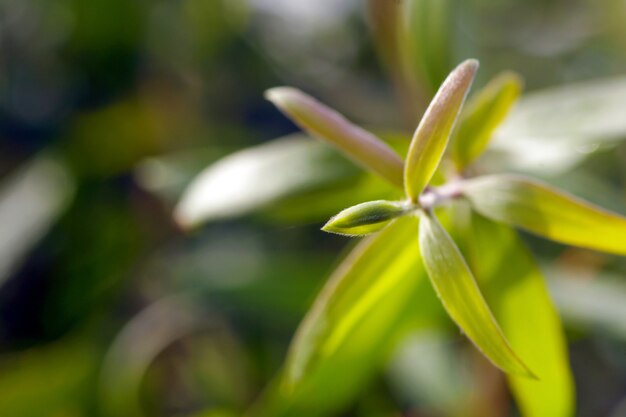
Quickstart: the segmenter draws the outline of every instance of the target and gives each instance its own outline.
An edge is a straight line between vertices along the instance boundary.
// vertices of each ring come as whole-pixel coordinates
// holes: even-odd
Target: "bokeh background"
[[[0,416],[238,416],[251,406],[280,369],[294,331],[330,272],[352,243],[320,232],[318,227],[333,213],[378,191],[379,184],[332,152],[312,153],[309,167],[291,159],[303,149],[275,139],[299,130],[262,97],[265,89],[279,85],[297,86],[375,131],[408,133],[413,129],[419,113],[440,81],[461,60],[472,56],[481,60],[478,87],[505,68],[522,74],[528,94],[482,163],[488,169],[507,169],[530,173],[626,215],[626,24],[626,2],[619,0],[440,0],[422,20],[423,64],[417,78],[420,102],[408,98],[389,45],[385,0],[0,0]],[[549,280],[555,302],[564,319],[577,389],[578,416],[626,417],[626,260],[558,245],[525,235]],[[515,416],[501,376],[484,364],[457,333],[404,340],[354,398],[328,415],[345,416]],[[223,187],[213,186],[207,198],[212,208],[203,225],[186,234],[172,218],[174,207],[195,175],[224,156],[251,146],[258,147],[240,157],[240,165],[259,163],[257,187],[236,187],[237,178],[223,175]],[[279,183],[278,189],[264,190],[264,182]],[[280,183],[297,171],[305,177]]]

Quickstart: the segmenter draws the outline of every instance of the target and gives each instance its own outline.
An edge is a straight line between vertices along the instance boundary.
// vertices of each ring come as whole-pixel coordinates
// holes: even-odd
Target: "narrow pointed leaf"
[[[404,62],[406,77],[417,83],[427,96],[431,97],[445,78],[453,62],[451,63],[454,13],[456,9],[450,0],[406,0],[392,5],[398,8],[402,19],[400,29],[400,44]]]
[[[516,171],[532,172],[543,175],[553,175],[567,172],[583,160],[593,154],[596,149],[611,149],[620,143],[626,135],[626,120],[623,109],[626,98],[626,77],[622,76],[568,84],[525,94],[496,132],[489,148],[496,150],[500,156],[501,166],[507,169],[514,167]]]
[[[312,416],[328,415],[354,397],[382,363],[409,323],[415,326],[438,326],[444,314],[431,288],[418,253],[418,244],[415,234],[417,219],[411,215],[396,220],[379,234],[362,240],[332,275],[302,322],[290,347],[285,370],[281,378],[256,405],[248,415],[253,417],[298,416]],[[421,307],[419,317],[412,314],[415,303]]]
[[[456,216],[467,220],[459,229],[464,250],[478,283],[506,337],[514,351],[521,355],[530,368],[540,372],[540,380],[533,380],[512,375],[506,376],[523,417],[572,417],[574,408],[574,385],[569,363],[566,340],[560,319],[550,298],[541,272],[515,230],[509,226],[492,221],[468,210],[467,216]]]
[[[415,77],[421,75],[416,71],[413,58],[406,55],[410,52],[406,46],[408,40],[412,39],[410,34],[404,32],[405,10],[398,3],[385,0],[368,0],[368,21],[377,54],[388,73],[403,117],[403,121],[412,128],[416,125],[419,113],[416,109],[425,108],[425,95],[421,93],[422,89]],[[450,66],[446,65],[441,79],[435,84],[434,91],[445,75]],[[442,0],[437,0],[440,4]]]
[[[3,179],[0,185],[0,222],[4,225],[0,239],[0,287],[24,259],[29,250],[46,234],[70,202],[74,192],[74,181],[66,167],[57,160],[48,155],[41,155],[24,164],[7,177]]]
[[[517,74],[510,72],[505,72],[495,78],[480,91],[470,99],[461,114],[451,146],[453,160],[459,171],[465,168],[481,155],[487,146],[495,130],[507,115],[509,111],[520,95],[522,88],[521,78]]]
[[[563,192],[557,190],[537,181],[514,175],[496,175],[476,178],[462,183],[465,194],[478,212],[489,218],[519,227],[546,238],[563,243],[622,255],[626,255],[626,218],[596,206]]]
[[[386,226],[391,219],[398,217],[406,213],[410,210],[410,206],[405,202],[395,202],[383,200],[379,200],[359,204],[344,210],[329,220],[322,228],[324,231],[343,235],[354,236],[369,234],[380,230]]]
[[[430,181],[438,166],[446,148],[452,130],[478,67],[478,62],[474,60],[467,60],[458,66],[446,79],[430,104],[417,129],[410,145],[406,161],[404,175],[404,185],[406,194],[414,203]]]
[[[175,209],[174,215],[178,223],[187,228],[193,228],[205,222],[238,216],[257,210],[291,195],[314,189],[322,189],[338,182],[359,178],[359,170],[337,154],[327,145],[313,141],[303,135],[291,135],[260,145],[244,149],[226,156],[203,170],[193,179],[182,195]]]
[[[426,270],[435,289],[449,315],[459,326],[480,351],[498,367],[507,373],[534,378],[533,374],[511,349],[482,296],[473,276],[460,252],[448,234],[434,217],[429,214],[423,214],[420,219],[419,236],[420,248]]]
[[[421,271],[419,259],[415,262],[414,253],[410,258],[408,248],[417,249],[417,240],[410,238],[411,225],[415,226],[415,220],[411,216],[399,219],[391,226],[358,247],[353,253],[336,271],[318,298],[302,324],[291,347],[287,365],[287,373],[291,381],[297,381],[322,357],[331,355],[342,344],[369,309],[375,308],[400,280],[409,275],[419,276]]]
[[[402,187],[403,182],[403,162],[397,153],[371,133],[353,124],[337,112],[295,88],[285,87],[277,87],[266,91],[266,98],[270,101],[304,130],[319,138],[327,141],[339,149],[356,162],[386,179],[393,184]]]

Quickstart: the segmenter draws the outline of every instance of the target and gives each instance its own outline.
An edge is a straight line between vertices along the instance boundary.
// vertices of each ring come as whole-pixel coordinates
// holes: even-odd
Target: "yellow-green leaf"
[[[287,366],[287,372],[293,382],[301,378],[312,363],[321,356],[329,356],[341,345],[353,328],[359,322],[366,311],[375,307],[395,285],[408,275],[420,276],[419,257],[415,258],[413,253],[409,258],[409,248],[417,249],[417,240],[410,237],[410,232],[417,224],[412,216],[398,219],[395,223],[381,233],[361,245],[348,257],[331,278],[300,327],[289,354]]]
[[[478,212],[489,218],[519,227],[546,238],[563,243],[622,255],[626,255],[626,218],[603,209],[537,181],[514,175],[496,175],[475,178],[462,183],[463,192]]]
[[[452,157],[458,170],[461,171],[475,160],[486,148],[495,130],[504,119],[520,95],[522,88],[522,80],[517,74],[510,72],[504,72],[492,80],[479,92],[469,99],[461,114],[451,145]]]
[[[411,209],[410,205],[405,202],[398,202],[382,200],[377,200],[359,204],[346,209],[342,211],[327,222],[321,229],[327,232],[351,236],[366,235],[380,230],[386,226],[391,219],[398,217],[406,213]]]
[[[407,156],[404,173],[404,186],[406,194],[412,201],[416,202],[420,194],[430,181],[438,166],[446,148],[450,135],[478,67],[478,60],[466,60],[453,70],[441,86],[419,124],[413,137]]]
[[[420,249],[426,270],[435,289],[449,315],[459,326],[482,353],[495,365],[508,373],[532,378],[535,376],[511,349],[482,296],[469,268],[454,242],[432,214],[425,213],[420,216],[419,237]]]
[[[397,219],[379,234],[363,240],[340,265],[322,290],[300,326],[290,348],[283,376],[255,406],[249,416],[258,417],[314,416],[327,415],[350,400],[380,366],[407,327],[407,321],[416,326],[438,326],[444,314],[427,279],[420,258],[416,236],[417,220],[414,216],[405,216]],[[412,314],[416,304],[421,308],[418,316]]]
[[[540,379],[536,380],[508,375],[508,381],[523,417],[572,417],[574,408],[574,386],[569,364],[566,341],[559,317],[550,298],[541,272],[515,230],[506,225],[493,222],[475,213],[468,213],[467,222],[461,227],[460,234],[465,242],[464,251],[481,289],[512,348],[523,357],[528,366],[540,373]]]
[[[266,91],[265,96],[270,101],[304,130],[319,138],[327,141],[339,149],[356,162],[386,179],[393,184],[402,187],[403,181],[403,161],[390,147],[371,133],[353,124],[337,112],[297,89],[288,87],[276,87]]]

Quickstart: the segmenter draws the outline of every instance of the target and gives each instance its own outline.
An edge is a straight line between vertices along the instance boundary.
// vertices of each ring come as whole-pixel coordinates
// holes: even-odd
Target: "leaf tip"
[[[329,220],[321,229],[326,232],[338,234],[346,236],[361,236],[370,234],[378,231],[385,227],[392,219],[403,215],[410,211],[412,207],[403,202],[395,202],[383,200],[377,200],[364,203],[345,209]]]
[[[183,232],[188,233],[192,231],[197,225],[197,222],[195,222],[192,214],[186,200],[183,200],[176,205],[171,216],[173,222],[176,227]]]
[[[479,60],[474,58],[469,58],[464,61],[460,64],[459,64],[458,68],[462,69],[461,68],[465,71],[467,71],[472,74],[476,73],[480,65]]]
[[[450,79],[456,79],[458,83],[462,83],[468,85],[472,82],[474,77],[477,72],[480,65],[478,59],[470,58],[460,63],[450,74]]]
[[[508,82],[517,86],[520,90],[523,89],[525,82],[524,78],[518,73],[514,71],[507,70],[502,73],[500,77]]]
[[[275,105],[280,108],[286,106],[299,95],[299,91],[291,87],[286,87],[283,86],[279,87],[275,87],[268,89],[264,92],[264,97]]]
[[[467,59],[454,68],[441,85],[435,96],[429,105],[416,130],[410,145],[404,168],[404,179],[405,193],[410,200],[416,201],[424,189],[430,182],[436,170],[440,163],[448,144],[450,135],[455,125],[479,66],[478,59]]]
[[[346,222],[344,218],[343,219],[340,213],[331,218],[322,226],[320,230],[325,231],[323,232],[349,237],[357,237],[366,235],[371,233],[376,230],[368,231],[358,231],[359,227]],[[376,229],[373,226],[372,229]]]
[[[320,230],[328,233],[340,234],[342,233],[339,233],[337,228],[334,225],[336,216],[334,216],[328,220],[320,229]]]

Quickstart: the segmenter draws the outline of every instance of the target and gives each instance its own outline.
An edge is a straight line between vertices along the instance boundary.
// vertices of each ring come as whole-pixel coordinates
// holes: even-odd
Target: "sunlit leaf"
[[[290,350],[287,366],[287,372],[293,382],[299,380],[317,356],[328,356],[343,342],[350,331],[360,320],[365,312],[375,306],[395,284],[408,275],[420,276],[421,267],[415,268],[419,263],[408,257],[408,248],[416,248],[417,241],[410,238],[410,230],[415,221],[411,217],[399,219],[390,227],[370,241],[363,242],[344,262],[330,279],[328,284],[305,319]]]
[[[370,200],[384,199],[395,200],[403,197],[401,185],[393,185],[377,175],[369,175],[325,143],[315,141],[303,134],[294,134],[224,156],[233,150],[220,147],[202,148],[147,160],[136,169],[135,174],[141,185],[162,198],[169,204],[180,199],[175,211],[176,221],[189,229],[206,222],[254,213],[259,214],[266,220],[291,223],[323,221],[347,206]],[[401,153],[405,153],[409,142],[405,134],[382,132],[381,137]],[[209,165],[203,172],[202,167]]]
[[[626,255],[626,218],[610,212],[563,192],[554,189],[537,181],[514,175],[496,175],[475,178],[461,183],[464,193],[478,212],[489,218],[523,228],[538,235],[563,243],[617,254]]]
[[[495,78],[480,91],[472,97],[462,111],[451,145],[452,156],[458,170],[462,170],[474,161],[486,148],[495,130],[508,113],[510,109],[520,95],[522,88],[522,81],[516,73],[506,72]]]
[[[515,231],[508,226],[491,221],[467,209],[464,216],[456,216],[466,220],[460,232],[463,248],[478,283],[495,316],[512,348],[521,356],[530,368],[540,373],[538,380],[508,375],[508,380],[517,403],[524,417],[572,417],[574,407],[574,386],[569,364],[566,339],[558,316],[549,295],[542,275],[529,252]]]
[[[134,180],[143,188],[170,205],[177,202],[187,187],[192,181],[204,168],[231,153],[238,151],[238,148],[215,146],[204,146],[144,159],[136,165],[133,171]]]
[[[352,236],[369,234],[380,230],[386,226],[391,219],[398,217],[408,212],[412,208],[405,202],[395,202],[383,200],[378,200],[359,204],[344,210],[329,220],[322,228],[323,231],[344,235]]]
[[[528,172],[553,174],[567,171],[591,154],[594,150],[614,146],[626,137],[626,120],[623,116],[623,104],[626,100],[626,77],[595,80],[555,87],[524,95],[495,133],[489,149],[501,155],[499,166]]]
[[[381,199],[390,200],[397,200],[403,197],[403,193],[379,177],[364,174],[330,183],[326,186],[291,194],[265,207],[259,214],[266,220],[275,221],[288,224],[317,223],[327,219],[347,206],[355,205],[361,202]]]
[[[407,196],[413,201],[417,201],[418,196],[429,182],[436,171],[445,150],[452,130],[478,67],[478,62],[474,60],[467,60],[458,66],[448,77],[441,86],[422,119],[413,137],[407,156],[404,174],[404,185]]]
[[[74,193],[74,181],[66,167],[50,156],[41,155],[35,158],[18,169],[4,180],[0,188],[0,221],[3,226],[0,238],[0,286],[19,264],[25,255],[48,231],[51,226],[63,212]]]
[[[285,137],[285,138],[234,153],[209,166],[195,178],[184,193],[175,210],[175,216],[178,222],[187,227],[192,227],[206,221],[238,216],[259,208],[298,191],[309,190],[359,175],[359,170],[326,145],[301,136]]]
[[[402,186],[402,179],[403,163],[401,158],[386,144],[369,132],[353,124],[340,114],[311,97],[296,89],[288,87],[277,87],[266,91],[266,97],[297,124],[306,131],[317,137],[327,141],[342,151],[349,157],[371,171],[375,172],[395,185]]]
[[[532,373],[511,349],[489,309],[464,259],[452,239],[431,214],[424,213],[420,216],[419,235],[420,248],[426,270],[435,289],[448,313],[476,346],[497,366],[508,373],[529,377],[535,377]]]
[[[427,326],[438,325],[443,313],[421,265],[415,232],[418,223],[413,216],[398,218],[380,233],[361,242],[338,268],[318,297],[302,323],[291,346],[283,379],[276,384],[253,410],[250,416],[316,416],[336,408],[351,398],[381,365],[386,353],[393,347],[410,320],[413,326]],[[414,304],[420,306],[420,314],[417,318],[411,314]]]

